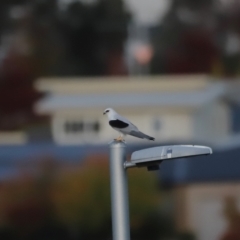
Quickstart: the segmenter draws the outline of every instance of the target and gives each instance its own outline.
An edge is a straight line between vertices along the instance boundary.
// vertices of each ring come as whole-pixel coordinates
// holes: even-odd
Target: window
[[[161,121],[157,118],[155,118],[153,124],[154,131],[160,131],[162,126],[161,125]]]
[[[87,122],[74,120],[75,121],[66,121],[66,123],[64,125],[64,131],[68,134],[77,134],[85,132],[91,132],[98,133],[100,130],[100,125],[98,121],[91,122]]]
[[[68,122],[70,121],[66,122],[64,128],[66,133],[71,133],[82,132],[83,130],[83,122]]]

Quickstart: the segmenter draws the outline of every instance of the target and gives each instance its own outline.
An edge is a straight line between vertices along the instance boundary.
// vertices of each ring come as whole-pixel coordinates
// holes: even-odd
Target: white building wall
[[[211,184],[195,185],[187,186],[185,191],[186,203],[186,215],[184,219],[186,220],[186,226],[196,234],[196,240],[219,240],[226,231],[227,231],[229,222],[224,214],[226,207],[226,199],[230,197],[234,199],[238,208],[237,211],[240,212],[240,183],[225,183],[223,184]]]
[[[218,100],[195,110],[193,114],[193,118],[194,126],[193,128],[194,132],[193,134],[195,139],[199,141],[204,141],[216,143],[219,139],[223,139],[227,137],[228,137],[231,132],[231,116],[229,112],[229,107],[223,102],[219,100]]]
[[[108,121],[105,116],[90,114],[85,114],[80,110],[79,113],[75,112],[74,114],[55,114],[52,119],[52,134],[55,142],[59,144],[81,144],[85,143],[98,144],[104,144],[117,137],[120,134],[114,130],[109,126]],[[179,113],[172,113],[172,112],[161,114],[145,114],[141,111],[134,114],[124,114],[129,120],[139,127],[140,130],[146,134],[155,137],[156,142],[184,141],[193,139],[193,124],[191,115],[187,112]],[[128,143],[146,143],[146,141],[133,137],[129,136],[126,138]],[[66,124],[70,124],[78,124],[77,129],[80,125],[79,131],[71,131],[66,130]],[[95,128],[98,123],[99,130],[98,132]],[[74,130],[76,126],[72,126]]]

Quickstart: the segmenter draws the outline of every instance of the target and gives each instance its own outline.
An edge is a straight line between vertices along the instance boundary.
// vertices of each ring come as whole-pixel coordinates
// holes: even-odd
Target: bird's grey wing
[[[155,141],[154,140],[156,139],[143,133],[139,131],[130,131],[132,132],[128,133],[129,135],[134,136],[138,138],[146,139],[151,140]]]

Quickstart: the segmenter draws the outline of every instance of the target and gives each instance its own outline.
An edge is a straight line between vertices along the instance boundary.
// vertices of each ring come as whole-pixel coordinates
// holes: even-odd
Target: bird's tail
[[[142,132],[138,131],[140,132],[135,131],[131,131],[129,134],[129,135],[144,139],[144,138],[150,140],[154,141],[156,139],[152,137],[147,135]]]

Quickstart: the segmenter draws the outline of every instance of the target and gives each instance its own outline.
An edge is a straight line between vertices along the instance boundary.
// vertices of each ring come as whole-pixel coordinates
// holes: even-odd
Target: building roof
[[[176,92],[193,90],[197,90],[205,88],[209,83],[209,77],[205,75],[167,75],[165,76],[151,76],[143,77],[145,76],[137,77],[108,77],[86,78],[58,78],[42,78],[38,79],[35,83],[35,87],[38,91],[45,92],[53,94],[62,94],[67,95],[76,93],[79,94],[106,93],[113,92],[111,93],[126,92],[160,92]]]
[[[193,108],[200,107],[224,95],[225,89],[223,83],[207,82],[206,79],[192,79],[192,81],[186,80],[185,81],[169,79],[169,81],[145,81],[134,80],[132,81],[118,81],[95,83],[94,85],[91,81],[87,87],[86,82],[79,81],[70,83],[70,85],[67,84],[64,92],[64,88],[60,83],[55,85],[49,82],[44,84],[39,81],[39,89],[49,92],[47,96],[46,96],[37,103],[35,107],[37,113],[43,114],[69,110],[82,109],[103,109],[110,106],[118,108],[125,107],[129,108],[144,107],[158,107]]]

